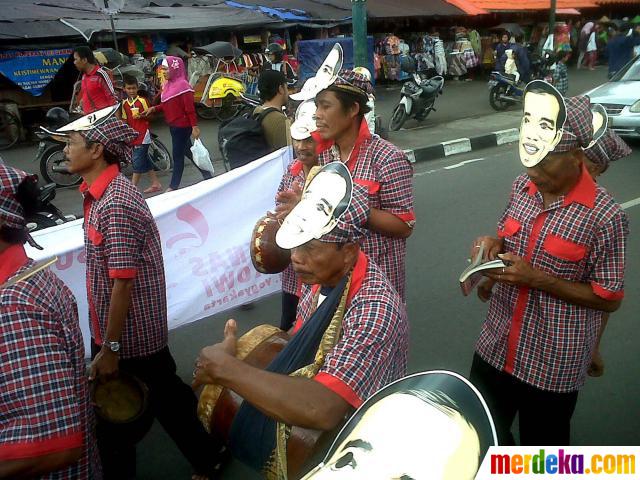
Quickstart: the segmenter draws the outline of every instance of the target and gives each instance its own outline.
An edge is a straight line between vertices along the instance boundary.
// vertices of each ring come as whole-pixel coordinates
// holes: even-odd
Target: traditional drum
[[[276,243],[275,238],[280,225],[279,221],[275,218],[268,216],[264,216],[258,220],[253,231],[250,246],[251,260],[256,270],[262,273],[269,274],[281,273],[290,264],[290,250],[280,248]]]
[[[107,438],[115,442],[127,441],[135,444],[143,438],[149,430],[153,422],[153,416],[149,406],[149,393],[148,388],[143,382],[133,375],[121,371],[118,377],[104,382],[94,382],[91,387],[91,394],[97,419],[97,429],[100,437]]]
[[[217,435],[228,443],[232,424],[243,399],[234,392],[218,385],[205,385],[200,395],[198,406],[198,415],[206,430]],[[294,479],[299,477],[315,464],[328,448],[337,431],[325,432],[297,427],[293,427],[288,443],[287,456],[288,478]],[[261,325],[251,330],[238,339],[236,357],[257,368],[264,369],[288,343],[289,337],[287,333],[272,325]]]

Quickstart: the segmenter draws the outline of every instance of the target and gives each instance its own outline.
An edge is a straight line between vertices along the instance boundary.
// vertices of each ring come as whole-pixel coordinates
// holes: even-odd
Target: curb
[[[435,160],[457,154],[470,152],[476,150],[494,147],[514,142],[518,140],[519,136],[519,128],[512,128],[510,129],[496,131],[481,135],[469,138],[461,138],[436,144],[414,149],[408,149],[404,150],[411,163]]]

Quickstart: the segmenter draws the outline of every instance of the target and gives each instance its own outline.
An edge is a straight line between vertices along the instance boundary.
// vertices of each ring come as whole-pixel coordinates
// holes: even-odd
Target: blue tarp
[[[340,43],[344,51],[343,68],[350,69],[354,68],[353,45],[353,40],[350,36],[345,38],[335,38],[316,40],[301,40],[298,42],[299,54],[298,60],[300,65],[299,72],[300,86],[309,78],[315,75],[322,63],[336,43]],[[374,49],[374,40],[372,36],[367,37],[367,55],[368,61],[367,67],[372,75],[372,81],[375,82],[374,73],[373,57]]]
[[[285,21],[309,21],[313,19],[304,11],[295,9],[272,8],[259,5],[248,5],[229,0],[224,3],[231,7],[248,9],[253,10],[257,10],[267,15],[278,18]]]

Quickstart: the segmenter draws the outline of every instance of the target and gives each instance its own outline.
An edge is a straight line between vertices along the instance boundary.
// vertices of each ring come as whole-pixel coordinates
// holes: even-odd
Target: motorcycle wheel
[[[196,103],[195,106],[197,116],[202,119],[208,120],[215,119],[217,116],[214,108],[204,105],[200,103]]]
[[[389,125],[389,131],[398,131],[404,124],[408,117],[405,110],[404,105],[400,104],[395,107],[395,108],[392,114]]]
[[[499,84],[492,87],[490,91],[489,98],[489,102],[492,108],[497,111],[503,111],[507,109],[507,108],[513,103],[499,98],[507,93],[507,89],[506,85]]]
[[[227,96],[222,99],[222,106],[213,109],[217,118],[221,121],[225,121],[230,119],[236,116],[239,111],[239,107],[236,98],[233,94],[229,93]]]
[[[81,175],[53,171],[53,166],[59,166],[65,163],[66,159],[63,150],[65,145],[57,144],[46,149],[43,153],[40,159],[40,171],[42,176],[46,181],[48,183],[54,183],[60,187],[65,187],[74,186],[80,184],[82,180]]]
[[[170,153],[167,148],[158,138],[152,140],[149,149],[149,156],[154,167],[154,170],[159,171],[169,171],[173,166],[173,161]]]

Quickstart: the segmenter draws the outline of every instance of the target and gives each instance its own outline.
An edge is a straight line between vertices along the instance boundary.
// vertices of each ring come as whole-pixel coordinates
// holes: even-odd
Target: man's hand
[[[495,281],[488,278],[484,278],[480,283],[477,288],[477,293],[478,297],[481,301],[485,303],[490,300],[492,293],[493,286],[495,285]]]
[[[533,287],[541,272],[535,269],[525,260],[511,253],[507,253],[498,255],[508,266],[504,268],[491,269],[486,271],[485,275],[492,280],[515,286],[522,286]]]
[[[235,357],[237,345],[237,325],[235,319],[231,319],[226,322],[224,333],[224,340],[220,343],[206,347],[202,349],[195,364],[195,368],[193,374],[192,389],[196,390],[204,384],[212,384],[216,383],[219,373],[225,361],[230,357]]]
[[[198,126],[193,126],[192,129],[192,135],[194,139],[198,139],[200,136],[200,130]]]
[[[484,243],[484,252],[483,261],[492,260],[496,259],[499,253],[501,253],[503,249],[503,239],[495,238],[487,236],[483,236],[477,238],[472,245],[469,258],[473,260],[476,256],[480,245]]]
[[[298,181],[293,183],[291,190],[280,192],[276,195],[276,200],[277,204],[275,210],[276,216],[279,220],[283,220],[301,200],[303,188]]]
[[[108,347],[103,346],[92,362],[90,368],[89,380],[93,380],[97,379],[101,381],[105,381],[117,376],[119,368],[119,358],[117,353],[112,351]]]
[[[593,352],[590,365],[587,371],[588,375],[592,377],[601,377],[604,373],[604,362],[601,354],[598,347]]]

